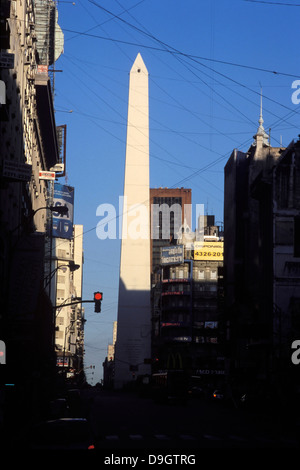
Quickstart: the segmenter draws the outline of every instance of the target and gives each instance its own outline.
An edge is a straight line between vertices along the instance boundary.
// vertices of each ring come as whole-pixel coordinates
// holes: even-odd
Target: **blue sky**
[[[108,344],[112,342],[113,321],[117,320],[117,308],[120,250],[120,240],[98,240],[95,229],[100,219],[96,214],[97,206],[106,203],[113,204],[118,211],[119,197],[123,194],[129,73],[137,54],[141,53],[149,74],[150,154],[150,187],[181,187],[192,188],[192,204],[204,204],[206,213],[214,214],[218,222],[223,222],[224,167],[233,149],[248,150],[258,126],[260,106],[260,93],[262,88],[264,128],[268,133],[271,128],[271,146],[287,145],[300,134],[300,106],[292,102],[292,82],[300,78],[299,55],[300,33],[299,26],[300,2],[296,0],[284,2],[264,2],[239,0],[76,0],[74,5],[69,1],[58,1],[58,22],[64,33],[64,51],[56,63],[55,86],[56,125],[67,124],[67,179],[61,182],[75,187],[75,223],[84,225],[84,246],[83,299],[92,299],[94,291],[101,290],[104,296],[101,314],[94,313],[93,304],[84,304],[86,318],[85,337],[85,366],[95,365],[94,377],[88,370],[88,376],[95,383],[102,378],[102,363],[106,356]]]

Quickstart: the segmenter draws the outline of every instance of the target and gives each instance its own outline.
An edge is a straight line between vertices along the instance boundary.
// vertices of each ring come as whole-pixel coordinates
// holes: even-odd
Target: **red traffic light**
[[[94,293],[95,310],[97,313],[101,312],[101,302],[103,298],[103,293],[98,291]]]
[[[94,300],[102,300],[103,294],[100,292],[95,292],[94,295]]]
[[[0,340],[0,364],[6,364],[6,347],[4,342]]]

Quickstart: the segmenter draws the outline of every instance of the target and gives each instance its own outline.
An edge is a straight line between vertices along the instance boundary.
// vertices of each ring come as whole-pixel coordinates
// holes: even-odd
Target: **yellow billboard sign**
[[[224,242],[215,242],[208,241],[204,242],[194,242],[194,260],[215,261],[223,261],[224,255]]]

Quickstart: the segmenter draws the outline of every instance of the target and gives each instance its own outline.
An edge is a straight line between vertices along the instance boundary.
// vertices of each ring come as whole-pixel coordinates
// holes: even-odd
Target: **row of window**
[[[191,307],[194,309],[207,309],[211,310],[216,308],[216,301],[215,297],[210,298],[206,298],[200,297],[199,299],[195,299],[191,302],[189,297],[183,296],[179,296],[173,295],[175,296],[164,296],[162,299],[162,303],[161,307],[164,309],[173,308],[183,308],[190,309]]]
[[[217,337],[201,336],[196,336],[195,338],[195,342],[198,343],[211,343],[216,344],[218,343],[218,339]]]
[[[179,335],[178,332],[172,334],[171,335],[169,331],[162,335],[162,336],[165,340],[179,342],[190,342],[194,341],[195,343],[202,344],[218,344],[219,342],[218,337],[214,336],[213,337],[207,336],[196,336],[193,341],[193,339],[189,334],[185,334],[183,333]]]
[[[193,282],[186,282],[182,285],[182,280],[176,279],[175,278],[176,282],[172,282],[172,280],[165,280],[162,285],[164,291],[188,291],[190,290],[190,286],[192,283],[193,289],[214,291],[217,290],[218,283],[212,283],[208,281],[205,279],[202,283],[199,279],[199,281],[193,280]]]
[[[217,280],[218,278],[218,272],[216,268],[212,268],[206,267],[208,268],[200,267],[194,267],[193,270],[193,279],[196,280],[208,279],[213,280]],[[164,274],[164,278],[173,279],[190,279],[189,271],[189,267],[187,266],[185,267],[173,267],[169,269],[169,273],[167,274],[168,278]]]
[[[166,317],[168,318],[162,318],[161,325],[161,327],[173,328],[174,327],[178,328],[179,327],[183,327],[188,324],[191,320],[189,316],[187,315],[170,315]],[[194,323],[193,322],[193,327],[199,329],[205,329],[206,331],[210,330],[214,330],[218,329],[219,324],[218,321],[203,321],[203,317],[198,319],[193,319]]]

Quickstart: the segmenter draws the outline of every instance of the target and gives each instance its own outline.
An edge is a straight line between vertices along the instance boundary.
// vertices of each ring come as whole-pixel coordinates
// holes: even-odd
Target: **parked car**
[[[67,401],[65,398],[58,398],[50,402],[50,414],[49,418],[54,419],[60,418],[63,417],[68,417],[69,415],[69,409]]]
[[[69,410],[69,416],[72,417],[84,417],[83,414],[83,409],[80,390],[78,389],[71,389],[67,391],[67,399]]]
[[[212,395],[213,399],[216,400],[222,400],[224,399],[224,395],[222,391],[218,390],[215,390]]]

